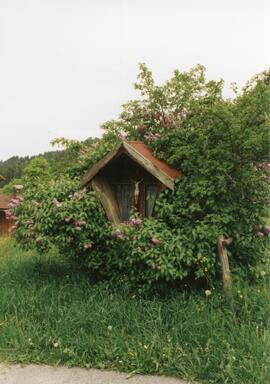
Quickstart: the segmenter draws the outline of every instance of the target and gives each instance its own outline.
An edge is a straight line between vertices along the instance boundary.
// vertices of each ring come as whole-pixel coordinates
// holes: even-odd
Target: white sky
[[[139,62],[145,62],[152,71],[157,82],[163,82],[170,77],[174,69],[187,70],[198,63],[206,65],[208,78],[216,79],[223,78],[226,83],[226,95],[230,96],[229,83],[235,80],[240,86],[254,74],[268,68],[270,61],[269,46],[270,42],[269,33],[270,16],[268,0],[0,0],[0,160],[4,160],[13,155],[32,155],[50,149],[50,141],[56,137],[80,139],[100,135],[99,126],[107,120],[117,117],[123,103],[137,96],[132,86],[136,79]]]

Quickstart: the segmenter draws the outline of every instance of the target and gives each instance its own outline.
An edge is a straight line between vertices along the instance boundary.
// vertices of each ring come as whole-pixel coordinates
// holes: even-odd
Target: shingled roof
[[[0,193],[0,210],[4,210],[8,208],[8,204],[10,203],[11,199],[11,197],[7,195]]]
[[[90,182],[109,162],[123,153],[127,154],[128,156],[145,169],[162,183],[169,188],[173,190],[175,179],[183,174],[177,170],[169,165],[165,162],[155,157],[151,149],[144,144],[143,142],[139,141],[123,141],[114,150],[109,153],[102,159],[90,168],[90,170],[83,176],[81,181],[81,185],[84,186]]]

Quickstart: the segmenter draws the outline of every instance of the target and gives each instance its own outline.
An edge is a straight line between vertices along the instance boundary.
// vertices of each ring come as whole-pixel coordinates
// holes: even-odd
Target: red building
[[[8,233],[9,228],[12,226],[12,222],[7,220],[5,214],[5,210],[9,209],[8,208],[8,205],[13,197],[0,193],[0,236],[7,235]]]

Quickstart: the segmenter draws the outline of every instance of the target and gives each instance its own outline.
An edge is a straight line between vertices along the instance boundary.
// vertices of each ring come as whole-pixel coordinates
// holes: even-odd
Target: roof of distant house
[[[12,198],[12,197],[9,196],[2,193],[0,193],[0,210],[6,209],[8,208],[8,204],[9,204]]]
[[[83,175],[81,184],[84,186],[90,182],[109,162],[123,153],[127,154],[131,158],[140,165],[161,182],[168,187],[172,189],[174,184],[175,179],[183,174],[162,160],[158,159],[153,153],[151,149],[141,141],[123,141],[112,151],[109,153],[102,159],[91,167],[87,173]]]

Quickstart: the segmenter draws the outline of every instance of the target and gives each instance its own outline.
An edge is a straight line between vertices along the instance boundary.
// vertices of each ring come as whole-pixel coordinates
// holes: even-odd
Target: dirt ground
[[[105,371],[93,369],[72,368],[62,367],[54,367],[43,365],[30,365],[26,366],[16,365],[8,366],[10,365],[0,364],[0,384],[125,384],[187,384],[189,382],[173,378],[156,376],[147,376],[135,375],[130,377],[126,374],[119,373],[111,371]]]

